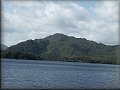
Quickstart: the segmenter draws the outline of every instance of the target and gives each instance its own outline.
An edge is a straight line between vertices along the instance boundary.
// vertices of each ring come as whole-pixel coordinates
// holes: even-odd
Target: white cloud
[[[53,34],[57,32],[62,33],[68,35],[72,35],[76,37],[80,37],[85,38],[106,44],[115,45],[113,44],[118,44],[118,28],[119,24],[118,17],[118,2],[116,1],[99,1],[95,3],[94,3],[93,7],[88,7],[81,5],[82,1],[78,1],[81,3],[79,3],[75,1],[3,1],[3,8],[2,12],[3,22],[3,43],[9,46],[10,45],[16,44],[21,41],[24,41],[28,39],[36,39],[43,38],[49,35]],[[89,1],[87,4],[89,5]]]
[[[97,4],[96,7],[95,11],[97,15],[100,19],[104,19],[110,21],[116,21],[117,20],[118,22],[119,16],[119,2],[115,1],[103,1],[105,2],[101,2],[98,6]]]

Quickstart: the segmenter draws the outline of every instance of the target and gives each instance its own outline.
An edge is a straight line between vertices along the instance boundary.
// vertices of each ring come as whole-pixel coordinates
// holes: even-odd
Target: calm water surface
[[[99,64],[81,63],[73,62],[69,62],[51,61],[42,61],[24,60],[6,59],[2,59],[2,69],[2,81],[1,79],[2,84],[2,88],[12,88],[10,89],[17,88],[33,88],[50,89],[48,88],[55,89],[73,89],[96,88],[94,89],[100,88],[106,89],[113,88],[120,88],[120,84],[119,69],[120,66],[118,65]]]

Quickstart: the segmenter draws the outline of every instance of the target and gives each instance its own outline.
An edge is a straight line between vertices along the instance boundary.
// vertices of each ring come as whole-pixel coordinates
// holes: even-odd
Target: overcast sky
[[[55,33],[62,33],[70,36],[74,36],[78,38],[85,38],[89,40],[93,40],[99,43],[103,43],[109,45],[114,45],[118,44],[119,28],[119,5],[118,1],[109,1],[105,0],[98,1],[100,0],[93,1],[95,0],[85,1],[71,1],[73,0],[65,1],[64,0],[58,1],[47,1],[36,1],[33,0],[29,1],[25,1],[9,0],[5,0],[3,1],[2,2],[2,43],[8,46],[10,46],[18,43],[19,42],[24,41],[30,39],[37,39],[46,37]]]

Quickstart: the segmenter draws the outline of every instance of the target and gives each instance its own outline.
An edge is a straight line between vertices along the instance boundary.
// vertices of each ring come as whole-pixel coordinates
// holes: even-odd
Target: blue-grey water
[[[2,79],[1,80],[2,84],[2,88],[9,88],[13,89],[17,88],[21,89],[20,88],[26,89],[25,88],[47,89],[45,88],[50,89],[76,89],[93,88],[97,89],[97,88],[101,89],[101,88],[105,89],[116,88],[120,88],[119,65],[98,64],[83,63],[73,62],[69,62],[51,61],[44,61],[24,60],[6,59],[2,59],[2,65],[1,67],[2,71],[1,75]]]

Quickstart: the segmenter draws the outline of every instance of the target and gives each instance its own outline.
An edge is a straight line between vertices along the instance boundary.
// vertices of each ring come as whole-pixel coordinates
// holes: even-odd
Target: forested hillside
[[[7,58],[12,58],[21,59],[19,58],[26,59],[51,60],[72,61],[83,62],[100,63],[107,63],[116,64],[118,59],[117,54],[118,51],[119,53],[119,45],[115,46],[111,46],[105,45],[101,43],[97,43],[93,41],[88,40],[84,38],[76,38],[72,36],[68,36],[63,34],[56,33],[56,34],[48,36],[48,37],[42,39],[28,40],[24,42],[21,42],[16,45],[14,45],[10,47],[2,53],[2,57]]]

